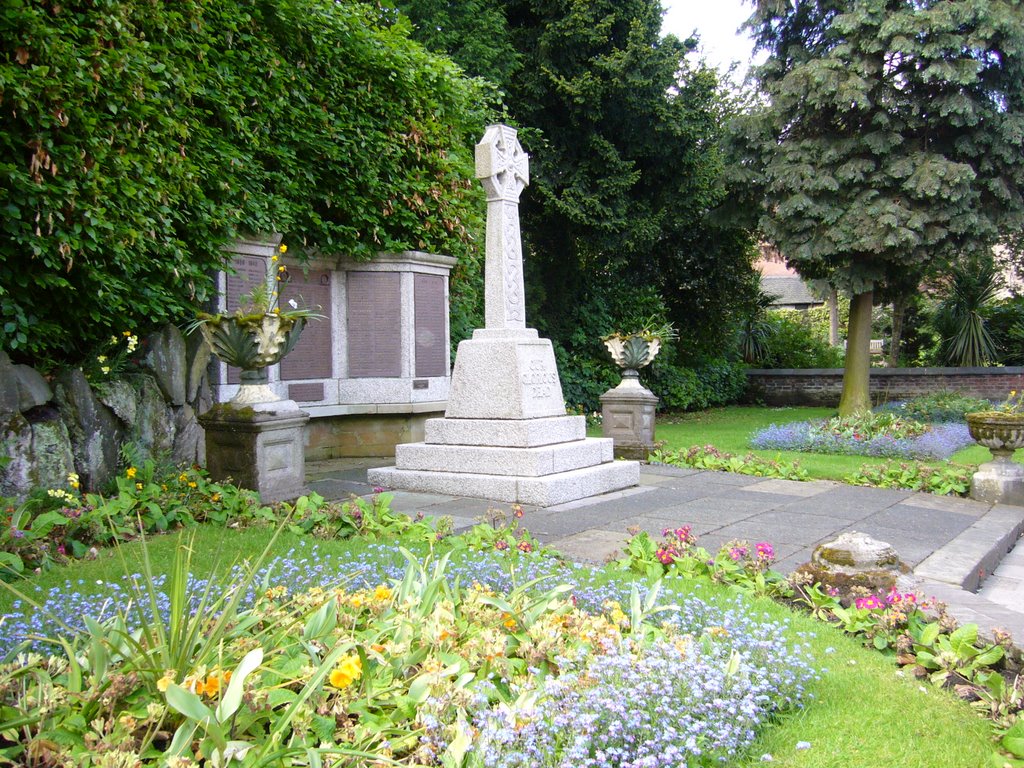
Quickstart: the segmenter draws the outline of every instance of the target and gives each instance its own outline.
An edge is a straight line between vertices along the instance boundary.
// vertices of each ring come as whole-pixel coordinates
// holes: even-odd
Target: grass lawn
[[[753,450],[749,446],[749,439],[755,431],[771,424],[782,424],[813,419],[823,419],[835,415],[834,409],[802,407],[775,408],[746,406],[735,406],[698,412],[660,416],[656,428],[656,440],[664,441],[668,449],[684,449],[696,445],[712,445],[721,450],[741,455],[751,452],[766,458],[796,461],[815,479],[842,480],[866,464],[879,465],[895,460],[858,456],[807,453],[790,451]],[[988,450],[976,445],[957,452],[949,461],[956,463],[975,466],[991,459]],[[1024,449],[1016,453],[1015,460],[1024,464]],[[934,466],[942,466],[946,461],[927,462]]]
[[[985,763],[993,751],[987,723],[959,700],[900,674],[890,659],[862,647],[858,641],[826,625],[768,600],[753,600],[750,609],[788,622],[793,632],[805,633],[822,678],[811,686],[815,699],[803,710],[780,717],[777,722],[763,731],[745,756],[731,764],[747,768],[763,764],[762,755],[772,754],[772,765],[811,768],[897,766],[904,768],[974,768]],[[235,531],[203,524],[194,530],[193,573],[207,577],[215,568],[219,571],[236,560],[258,557],[274,533],[264,528]],[[139,543],[122,546],[123,559],[113,550],[103,551],[96,560],[75,563],[20,582],[18,586],[29,593],[80,581],[84,590],[98,581],[123,580],[125,564],[130,572],[140,569],[142,553]],[[154,572],[167,571],[181,540],[176,534],[152,538],[147,546]],[[690,592],[712,602],[733,598],[728,588],[703,582],[677,584],[682,601]],[[341,556],[367,548],[366,542],[350,541],[315,541],[321,554]],[[283,533],[272,548],[278,554],[291,548],[312,546],[312,539]],[[10,609],[10,598],[3,597],[0,607]],[[796,749],[800,742],[809,742],[810,748]]]

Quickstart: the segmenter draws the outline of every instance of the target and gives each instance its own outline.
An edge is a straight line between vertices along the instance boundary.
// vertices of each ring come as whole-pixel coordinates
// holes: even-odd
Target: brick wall
[[[904,400],[920,395],[943,391],[954,391],[994,400],[1005,399],[1010,390],[1024,391],[1024,367],[1004,367],[1000,368],[871,368],[870,391],[873,404],[896,400]],[[834,407],[838,405],[842,388],[843,369],[752,369],[747,372],[748,379],[745,400],[749,402],[761,402],[773,406],[787,406],[792,405]]]

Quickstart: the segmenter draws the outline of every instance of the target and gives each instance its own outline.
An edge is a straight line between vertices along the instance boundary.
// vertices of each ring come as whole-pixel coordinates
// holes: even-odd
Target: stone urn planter
[[[319,315],[297,306],[284,310],[276,306],[276,292],[270,293],[266,285],[259,285],[241,304],[236,312],[215,314],[200,313],[190,329],[199,331],[215,356],[228,365],[241,369],[239,390],[230,401],[216,405],[198,418],[205,431],[207,469],[214,480],[229,480],[260,493],[263,502],[272,502],[293,499],[306,493],[304,463],[304,428],[310,417],[292,400],[279,397],[268,385],[267,366],[280,362],[295,346],[308,320]]]
[[[632,333],[617,333],[601,338],[613,360],[622,370],[622,380],[619,385],[599,397],[602,404],[602,435],[612,439],[615,458],[645,460],[655,447],[654,437],[655,415],[658,398],[639,382],[639,370],[652,362],[662,347],[663,339],[671,338],[673,334],[669,325],[657,332],[649,330]]]
[[[1015,451],[1024,446],[1024,413],[993,410],[965,414],[971,437],[990,450],[994,461],[979,465],[979,471],[972,477],[971,497],[985,502],[1024,505],[1024,466],[1011,460]]]
[[[261,406],[273,403],[276,408],[281,399],[268,386],[267,366],[280,362],[295,347],[310,314],[264,312],[258,314],[200,315],[199,329],[214,355],[227,364],[241,369],[239,390],[230,402],[252,407],[258,410],[269,410]]]

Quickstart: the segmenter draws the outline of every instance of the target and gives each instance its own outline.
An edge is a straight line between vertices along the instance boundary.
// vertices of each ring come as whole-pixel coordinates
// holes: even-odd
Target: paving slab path
[[[774,568],[787,574],[810,559],[814,547],[847,531],[859,531],[891,544],[911,569],[920,590],[945,602],[960,621],[978,623],[983,630],[1002,628],[1011,632],[1019,646],[1024,645],[1024,545],[1014,546],[1024,530],[1024,507],[993,505],[976,501],[907,491],[852,486],[828,481],[801,482],[643,464],[638,487],[546,508],[525,508],[524,524],[536,538],[574,560],[599,564],[619,552],[634,530],[644,530],[658,538],[664,529],[690,524],[700,544],[710,551],[733,539],[771,542],[779,559]],[[490,509],[508,509],[505,503],[467,497],[395,491],[391,508],[405,513],[452,517],[457,532],[473,525]],[[366,479],[366,469],[389,464],[387,459],[340,459],[307,465],[308,486],[330,500],[373,492]]]

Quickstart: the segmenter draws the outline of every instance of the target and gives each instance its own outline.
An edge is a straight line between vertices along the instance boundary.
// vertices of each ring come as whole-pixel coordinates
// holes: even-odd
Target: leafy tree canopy
[[[847,361],[847,388],[841,410],[867,407],[867,349],[870,315],[855,306],[870,301],[874,284],[889,284],[907,272],[935,262],[989,250],[1000,238],[1021,229],[1024,218],[1024,10],[1016,0],[757,0],[751,22],[759,46],[770,54],[758,77],[769,104],[751,123],[753,146],[760,152],[766,207],[761,228],[805,277],[829,279],[855,293]],[[849,378],[857,370],[858,383]]]
[[[472,233],[479,225],[479,200],[471,189],[473,140],[487,118],[484,92],[447,59],[430,53],[408,38],[409,25],[394,12],[359,2],[324,0],[64,0],[8,3],[0,13],[0,203],[5,237],[0,242],[0,305],[4,315],[0,346],[23,359],[76,361],[98,342],[127,327],[141,330],[187,315],[210,288],[209,272],[222,265],[222,246],[239,233],[283,232],[291,244],[368,258],[378,251],[414,248],[472,256]]]

